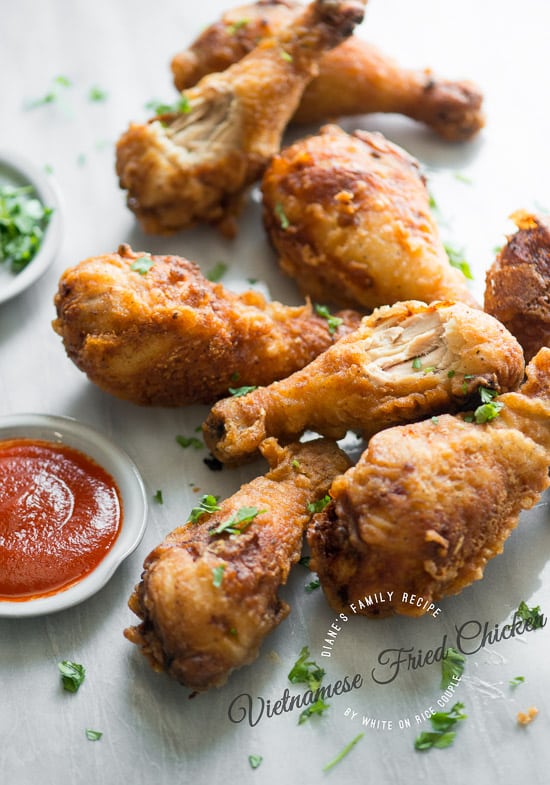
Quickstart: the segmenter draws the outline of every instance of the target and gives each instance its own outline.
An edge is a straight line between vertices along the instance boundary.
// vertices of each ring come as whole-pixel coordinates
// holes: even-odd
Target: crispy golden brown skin
[[[342,323],[332,335],[327,320],[315,314],[309,304],[299,307],[288,307],[276,302],[267,302],[260,293],[250,291],[237,295],[206,279],[195,264],[179,256],[145,256],[154,263],[145,275],[131,269],[135,261],[143,256],[123,244],[116,253],[87,259],[66,271],[61,278],[55,300],[57,318],[53,323],[54,330],[61,336],[68,356],[97,385],[111,394],[138,404],[177,406],[194,403],[210,403],[228,394],[229,388],[263,385],[290,374],[307,363],[360,323],[360,316],[352,311],[341,312]]]
[[[245,57],[222,73],[208,74],[196,86],[185,92],[188,111],[167,113],[144,124],[133,124],[117,143],[117,170],[121,187],[128,191],[128,204],[138,218],[146,232],[166,234],[203,222],[218,224],[229,233],[234,232],[234,217],[246,188],[259,177],[271,155],[279,149],[282,134],[299,101],[305,86],[315,73],[318,61],[324,52],[338,44],[352,33],[355,24],[362,20],[365,0],[315,0],[271,38],[265,39]]]
[[[307,505],[323,497],[335,476],[348,468],[349,461],[333,442],[322,440],[280,448],[273,439],[264,443],[263,452],[272,467],[269,473],[253,480],[220,505],[219,511],[201,516],[198,521],[176,529],[146,559],[141,582],[130,599],[130,608],[143,620],[140,625],[125,630],[126,637],[139,646],[155,670],[163,670],[193,690],[204,690],[224,683],[232,670],[254,661],[264,637],[287,616],[290,607],[277,596],[278,588],[286,582],[290,568],[300,557],[303,531],[310,518]],[[212,530],[231,519],[245,506],[259,512],[240,534],[212,534]]]
[[[482,576],[487,562],[502,551],[505,540],[516,525],[521,510],[531,508],[549,485],[548,468],[550,461],[550,350],[544,348],[527,368],[528,379],[519,392],[506,393],[498,399],[504,406],[499,416],[488,423],[465,422],[462,416],[445,415],[428,421],[388,429],[374,436],[357,464],[335,480],[331,488],[332,502],[314,518],[307,534],[312,554],[310,567],[317,572],[330,605],[341,610],[354,603],[357,612],[369,616],[382,616],[395,612],[415,616],[426,612],[426,607],[402,603],[403,594],[414,595],[429,603],[458,592]],[[392,602],[366,604],[366,596],[393,591]]]
[[[526,360],[530,360],[543,346],[550,346],[550,217],[533,215],[524,211],[518,211],[511,216],[519,230],[508,238],[486,275],[485,310],[500,320],[517,339],[524,349]]]
[[[483,98],[479,88],[470,81],[450,81],[439,78],[429,69],[416,70],[405,68],[370,44],[351,36],[342,44],[322,57],[318,74],[307,86],[293,118],[293,122],[314,123],[341,116],[379,112],[400,113],[424,123],[449,142],[470,140],[484,125]],[[237,7],[225,12],[219,20],[204,30],[188,49],[175,55],[171,64],[177,90],[188,89],[208,73],[222,71],[243,57],[256,46],[257,41],[270,35],[292,19],[301,8],[299,3],[282,0],[262,0],[256,3]]]
[[[368,309],[402,300],[415,299],[425,302],[449,298],[475,305],[463,274],[450,265],[429,204],[429,195],[417,161],[379,134],[357,131],[351,136],[337,126],[325,126],[319,134],[300,140],[274,157],[264,174],[262,182],[264,224],[284,272],[296,280],[301,291],[317,301]]]
[[[218,459],[226,463],[239,462],[254,454],[264,438],[272,436],[291,442],[307,429],[337,439],[343,437],[348,429],[358,431],[366,438],[389,426],[421,419],[427,415],[464,408],[481,384],[500,392],[516,388],[523,377],[524,365],[521,347],[501,324],[487,314],[460,303],[435,303],[430,306],[417,302],[406,302],[378,309],[363,320],[360,327],[290,377],[237,398],[221,400],[213,407],[203,426],[206,443]]]

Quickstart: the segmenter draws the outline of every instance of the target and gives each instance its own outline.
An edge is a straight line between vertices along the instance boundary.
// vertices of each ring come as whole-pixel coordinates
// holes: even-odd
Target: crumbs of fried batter
[[[519,725],[525,726],[531,724],[538,714],[538,709],[532,705],[526,712],[518,712],[517,717],[517,721]]]

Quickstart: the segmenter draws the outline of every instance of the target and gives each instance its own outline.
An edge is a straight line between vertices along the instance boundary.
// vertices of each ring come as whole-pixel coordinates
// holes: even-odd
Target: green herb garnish
[[[328,771],[340,762],[353,748],[363,737],[365,733],[360,733],[349,743],[342,749],[340,753],[322,768],[323,771]]]
[[[224,573],[226,566],[224,563],[213,568],[212,569],[212,573],[213,579],[212,583],[215,588],[219,588],[222,584]]]
[[[300,558],[298,563],[302,566],[307,568],[309,569],[311,558],[310,556],[304,556]]]
[[[45,231],[53,211],[52,208],[45,207],[37,197],[32,186],[15,187],[11,186],[0,186],[0,262],[7,262],[14,273],[20,272],[32,260],[39,250],[43,240]]]
[[[276,215],[279,220],[281,228],[285,231],[290,227],[290,223],[284,211],[284,209],[281,203],[276,203],[274,207],[274,211]]]
[[[323,305],[316,304],[315,309],[316,313],[327,320],[328,326],[329,334],[333,335],[336,331],[339,325],[342,324],[343,320],[342,318],[334,316],[331,314],[327,306]]]
[[[241,386],[243,387],[233,388],[232,387],[228,388],[229,393],[234,397],[240,397],[248,394],[252,392],[257,389],[257,386]]]
[[[319,578],[315,578],[309,583],[305,586],[305,590],[307,593],[311,593],[317,589],[320,588],[320,582]]]
[[[282,49],[281,48],[280,52],[282,59],[286,62],[290,63],[293,61],[293,57],[289,53]]]
[[[473,280],[473,276],[469,265],[464,257],[464,253],[462,249],[456,249],[447,244],[444,244],[444,248],[448,257],[450,265],[460,270],[467,279]]]
[[[456,735],[456,731],[452,730],[457,723],[465,719],[467,715],[463,713],[464,704],[458,702],[447,712],[437,712],[430,716],[430,721],[433,728],[433,732],[424,731],[415,739],[414,746],[417,751],[424,751],[433,747],[441,749],[450,746],[453,742]]]
[[[312,692],[315,692],[320,686],[325,673],[324,669],[319,666],[313,661],[308,659],[310,655],[308,646],[304,646],[301,651],[299,657],[288,674],[289,681],[294,684],[305,683]]]
[[[28,101],[25,105],[25,109],[34,109],[57,101],[62,91],[58,88],[62,88],[64,89],[72,86],[72,83],[70,79],[64,76],[57,76],[52,81],[52,87],[45,95],[39,98]]]
[[[154,100],[149,101],[145,106],[146,109],[153,111],[158,116],[166,114],[180,113],[187,114],[191,112],[191,106],[188,97],[182,93],[178,101],[172,104],[169,104]]]
[[[67,691],[74,693],[76,692],[84,681],[86,672],[83,665],[66,660],[58,663],[58,667],[61,677],[63,688]]]
[[[250,20],[247,18],[242,18],[232,23],[227,26],[227,31],[229,35],[233,35],[239,30],[248,25]]]
[[[441,689],[446,689],[451,683],[455,679],[461,676],[464,670],[465,664],[465,656],[453,647],[449,647],[445,650],[441,664],[442,671],[441,676],[441,681],[440,685]]]
[[[533,629],[536,629],[544,627],[546,622],[545,618],[541,611],[540,606],[534,606],[533,608],[529,608],[525,601],[521,601],[517,611],[517,615],[524,620],[530,623]]]
[[[218,504],[219,496],[209,495],[203,495],[197,506],[192,508],[187,522],[195,523],[203,514],[213,514],[221,509]]]
[[[227,533],[233,535],[239,535],[248,527],[257,516],[267,511],[265,510],[259,510],[255,507],[242,507],[226,521],[221,522],[219,525],[210,531],[210,535],[213,536],[223,533]]]
[[[95,102],[102,102],[106,100],[108,96],[107,92],[97,86],[92,86],[89,91],[88,96],[89,100]]]
[[[475,409],[473,416],[474,419],[477,424],[481,424],[489,422],[497,417],[504,406],[501,402],[494,400],[498,393],[494,390],[481,386],[478,389],[478,390],[482,404]]]
[[[141,275],[146,275],[149,270],[153,267],[154,263],[152,259],[148,256],[141,256],[134,260],[130,265],[130,270],[138,273]]]
[[[310,705],[299,714],[298,724],[300,725],[304,723],[312,716],[316,714],[320,715],[329,708],[329,704],[326,703],[322,698],[318,698],[315,702]]]
[[[181,435],[178,435],[175,437],[177,442],[181,447],[185,449],[189,447],[193,447],[195,449],[202,449],[204,446],[203,442],[199,439],[195,437],[189,437]]]
[[[163,494],[162,490],[158,489],[153,496],[154,501],[159,504],[163,504]]]
[[[214,282],[219,282],[228,269],[228,265],[220,261],[206,273],[206,277],[209,281]]]
[[[85,731],[87,739],[91,741],[96,741],[100,740],[103,734],[102,732],[90,729],[86,729]]]
[[[320,512],[324,510],[326,506],[331,502],[331,498],[328,494],[318,500],[307,505],[307,511],[312,514]]]
[[[263,761],[263,757],[259,755],[250,754],[248,757],[249,764],[252,769],[257,769]]]
[[[422,368],[422,362],[420,357],[415,357],[412,361],[412,367],[414,370],[418,370]]]
[[[520,684],[525,682],[525,677],[523,676],[517,676],[512,679],[509,680],[509,683],[510,687],[515,688]]]

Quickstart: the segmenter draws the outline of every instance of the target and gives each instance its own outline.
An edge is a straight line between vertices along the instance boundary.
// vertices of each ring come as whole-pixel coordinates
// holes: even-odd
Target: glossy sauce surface
[[[0,600],[22,601],[56,593],[74,584],[91,572],[107,554],[117,538],[122,522],[122,505],[119,491],[113,478],[89,457],[67,445],[32,439],[12,439],[0,442]]]

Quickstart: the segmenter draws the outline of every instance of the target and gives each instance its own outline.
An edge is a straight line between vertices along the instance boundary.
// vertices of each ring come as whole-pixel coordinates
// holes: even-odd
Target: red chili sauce
[[[71,586],[93,571],[114,544],[122,524],[122,505],[119,491],[113,478],[88,456],[66,445],[31,439],[13,439],[0,442],[0,600],[22,601],[54,594]]]

